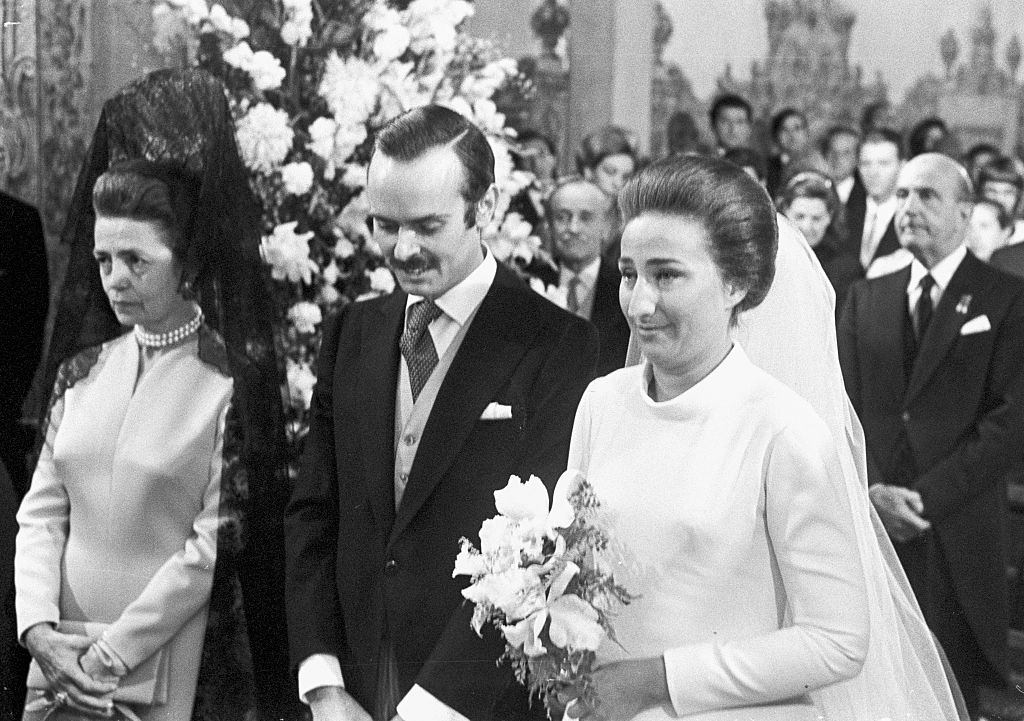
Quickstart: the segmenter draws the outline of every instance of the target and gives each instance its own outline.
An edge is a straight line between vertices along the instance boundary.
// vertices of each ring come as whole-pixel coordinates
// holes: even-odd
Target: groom
[[[441,106],[427,106],[402,115],[383,128],[375,142],[366,189],[375,237],[401,288],[390,296],[348,305],[325,327],[304,463],[286,513],[288,627],[293,661],[298,667],[299,688],[315,719],[427,720],[543,718],[543,704],[530,708],[508,665],[496,665],[504,643],[490,627],[480,639],[470,627],[472,608],[459,594],[466,581],[451,578],[461,536],[476,539],[482,521],[495,515],[492,492],[504,486],[510,474],[537,474],[551,487],[565,467],[575,409],[596,365],[597,341],[593,327],[530,291],[481,244],[481,228],[490,221],[497,201],[493,155],[485,136],[464,117]]]

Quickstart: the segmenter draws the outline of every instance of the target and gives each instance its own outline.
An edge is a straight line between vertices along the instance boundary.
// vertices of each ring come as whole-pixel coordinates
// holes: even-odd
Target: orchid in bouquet
[[[549,710],[558,706],[557,692],[570,688],[583,703],[592,704],[596,694],[591,675],[598,647],[606,638],[615,641],[610,619],[612,609],[635,598],[612,575],[602,557],[612,542],[597,513],[600,504],[589,483],[576,471],[566,471],[557,482],[550,508],[546,486],[534,475],[525,483],[513,475],[505,488],[494,493],[498,515],[482,522],[479,549],[463,537],[452,576],[467,575],[472,581],[461,593],[475,605],[472,626],[479,635],[488,623],[500,629],[507,646],[499,662],[510,661],[518,681],[543,700]]]
[[[487,135],[496,159],[496,183],[501,194],[496,219],[484,238],[514,268],[509,246],[538,251],[540,244],[527,223],[503,220],[511,198],[532,181],[532,175],[514,169],[510,153],[516,138],[493,99],[502,87],[520,81],[516,64],[489,42],[468,36],[461,28],[475,7],[464,0],[164,0],[153,0],[154,46],[169,64],[196,64],[224,80],[236,122],[236,138],[263,216],[263,257],[274,279],[278,351],[289,380],[285,394],[293,456],[297,459],[308,425],[308,384],[319,345],[322,319],[346,303],[389,293],[396,285],[368,228],[369,207],[362,193],[374,135],[386,122],[405,111],[429,103],[441,103],[469,117]]]

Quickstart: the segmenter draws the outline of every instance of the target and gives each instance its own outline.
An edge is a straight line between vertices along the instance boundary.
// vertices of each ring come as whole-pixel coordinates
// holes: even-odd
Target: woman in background
[[[271,305],[259,252],[258,215],[236,147],[223,85],[200,71],[156,71],[107,101],[75,194],[64,238],[72,248],[45,375],[54,389],[42,426],[45,436],[31,488],[20,510],[16,562],[18,632],[33,657],[25,719],[67,719],[92,714],[172,721],[294,717],[297,696],[288,668],[284,629],[281,523],[285,484],[280,386],[270,327]]]
[[[621,230],[621,221],[616,200],[620,191],[628,180],[639,168],[639,154],[627,131],[617,126],[609,125],[584,137],[576,157],[576,164],[579,174],[596,185],[612,199],[615,212],[614,230],[605,241],[602,254],[613,261],[618,258],[618,247]]]
[[[803,171],[794,176],[784,187],[777,201],[778,210],[799,229],[820,263],[835,291],[837,310],[841,309],[848,287],[863,275],[857,258],[841,251],[845,244],[845,224],[840,203],[832,182],[826,175],[812,171]]]

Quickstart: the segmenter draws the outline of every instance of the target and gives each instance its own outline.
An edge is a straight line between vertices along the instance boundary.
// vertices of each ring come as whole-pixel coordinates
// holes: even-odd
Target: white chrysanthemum
[[[250,28],[247,22],[239,18],[232,18],[230,34],[237,40],[242,40],[250,35]]]
[[[340,166],[346,162],[358,146],[362,144],[368,137],[366,126],[362,124],[352,124],[350,125],[339,125],[338,129],[335,134],[333,159],[336,166]]]
[[[314,333],[318,324],[322,321],[322,314],[318,305],[311,302],[303,301],[295,304],[288,310],[287,317],[299,333]]]
[[[246,70],[251,77],[257,90],[264,91],[279,88],[286,75],[286,71],[276,56],[269,52],[261,50],[254,53]]]
[[[230,34],[232,29],[232,19],[222,5],[218,4],[214,4],[210,9],[207,19],[213,26],[215,30],[223,33]]]
[[[436,50],[443,53],[448,53],[454,50],[457,38],[457,28],[463,21],[474,13],[473,6],[464,0],[414,0],[409,5],[407,11],[408,25],[413,39],[412,44],[413,50],[418,53],[424,53]]]
[[[156,4],[152,10],[153,43],[155,48],[161,52],[170,52],[176,48],[181,41],[185,29],[184,20],[180,12],[176,11],[166,4]]]
[[[328,285],[332,285],[337,282],[340,276],[340,270],[334,260],[331,260],[329,264],[322,269],[322,278]]]
[[[348,238],[344,238],[339,239],[334,248],[334,254],[339,259],[344,260],[353,256],[357,250],[355,246]]]
[[[300,234],[295,233],[297,222],[293,221],[276,226],[271,236],[264,236],[261,243],[261,253],[265,262],[271,267],[272,277],[277,280],[287,279],[294,283],[302,282],[308,285],[312,279],[312,275],[319,267],[309,256],[309,240],[314,236],[312,231]]]
[[[251,62],[254,54],[249,44],[243,41],[223,52],[222,57],[227,64],[239,69],[245,71]]]
[[[373,112],[376,106],[379,89],[378,73],[366,62],[358,57],[343,59],[334,51],[327,59],[318,93],[324,98],[335,120],[342,126],[347,126],[364,124]]]
[[[338,125],[334,120],[326,117],[319,117],[311,123],[308,129],[310,140],[308,147],[310,151],[325,161],[329,161],[333,158],[334,144],[334,138]]]
[[[506,119],[504,114],[498,112],[496,104],[489,99],[482,98],[477,100],[473,103],[473,116],[477,125],[485,132],[499,135],[503,133]]]
[[[348,187],[355,189],[361,189],[365,187],[367,179],[367,166],[356,164],[347,164],[341,179],[342,183]]]
[[[293,195],[302,195],[306,193],[311,189],[314,179],[314,174],[311,166],[306,162],[293,162],[282,166],[281,171],[282,182],[286,191]]]
[[[313,13],[310,0],[284,0],[283,4],[285,11],[285,21],[280,32],[283,41],[290,45],[304,45],[312,36],[312,27]]]
[[[210,12],[206,0],[189,0],[183,4],[186,20],[189,23],[195,25],[208,18]]]
[[[305,411],[309,409],[316,380],[315,375],[308,364],[293,361],[288,359],[286,373],[289,395],[289,401],[292,407]]]
[[[326,284],[320,287],[317,297],[317,302],[324,305],[331,305],[338,302],[341,298],[341,294],[334,285]]]
[[[385,267],[381,267],[371,271],[365,271],[370,281],[371,290],[384,294],[389,294],[393,292],[395,288],[395,282],[394,277],[389,269]]]
[[[377,34],[373,42],[374,55],[382,62],[390,62],[402,56],[409,47],[411,40],[409,29],[401,25],[395,25]]]
[[[472,101],[491,98],[496,91],[508,78],[518,73],[518,67],[514,59],[504,58],[489,63],[477,72],[467,75],[460,87],[460,93]]]
[[[408,110],[428,104],[433,98],[433,92],[429,87],[422,84],[420,79],[414,72],[414,64],[410,62],[405,63],[391,62],[378,79],[381,85],[379,119],[383,121],[387,121]]]
[[[239,121],[237,125],[236,134],[241,154],[246,166],[255,171],[268,173],[283,162],[292,145],[294,133],[290,126],[287,112],[275,108],[269,104],[261,102],[252,107]]]

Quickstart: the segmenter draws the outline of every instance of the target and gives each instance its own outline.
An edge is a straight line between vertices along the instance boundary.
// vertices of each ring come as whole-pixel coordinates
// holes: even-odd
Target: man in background
[[[1008,603],[1006,577],[1006,473],[1019,458],[1024,428],[1024,366],[1019,358],[1024,344],[1024,282],[980,261],[964,247],[973,206],[972,184],[964,168],[946,156],[927,152],[908,162],[898,175],[896,220],[900,243],[914,256],[911,264],[898,272],[859,282],[851,288],[839,325],[839,352],[847,391],[865,429],[870,498],[894,544],[928,624],[946,652],[971,714],[977,715],[980,686],[1002,687],[1007,670]]]
[[[894,131],[885,129],[876,129],[866,135],[859,150],[858,169],[866,191],[865,211],[862,219],[852,218],[849,225],[848,248],[858,257],[865,272],[879,259],[899,251],[900,247],[894,223],[897,200],[895,194],[897,177],[904,162],[901,137]]]
[[[557,187],[550,198],[550,222],[553,254],[559,266],[559,288],[565,295],[568,310],[589,321],[597,328],[600,346],[597,374],[604,375],[623,367],[629,339],[629,327],[619,304],[620,273],[611,259],[602,259],[602,246],[614,231],[614,215],[611,199],[594,184],[586,180],[572,179]]]
[[[749,147],[751,138],[753,115],[752,107],[747,100],[736,94],[729,93],[721,96],[714,101],[709,113],[710,123],[716,139],[717,153],[719,157],[732,148]]]

